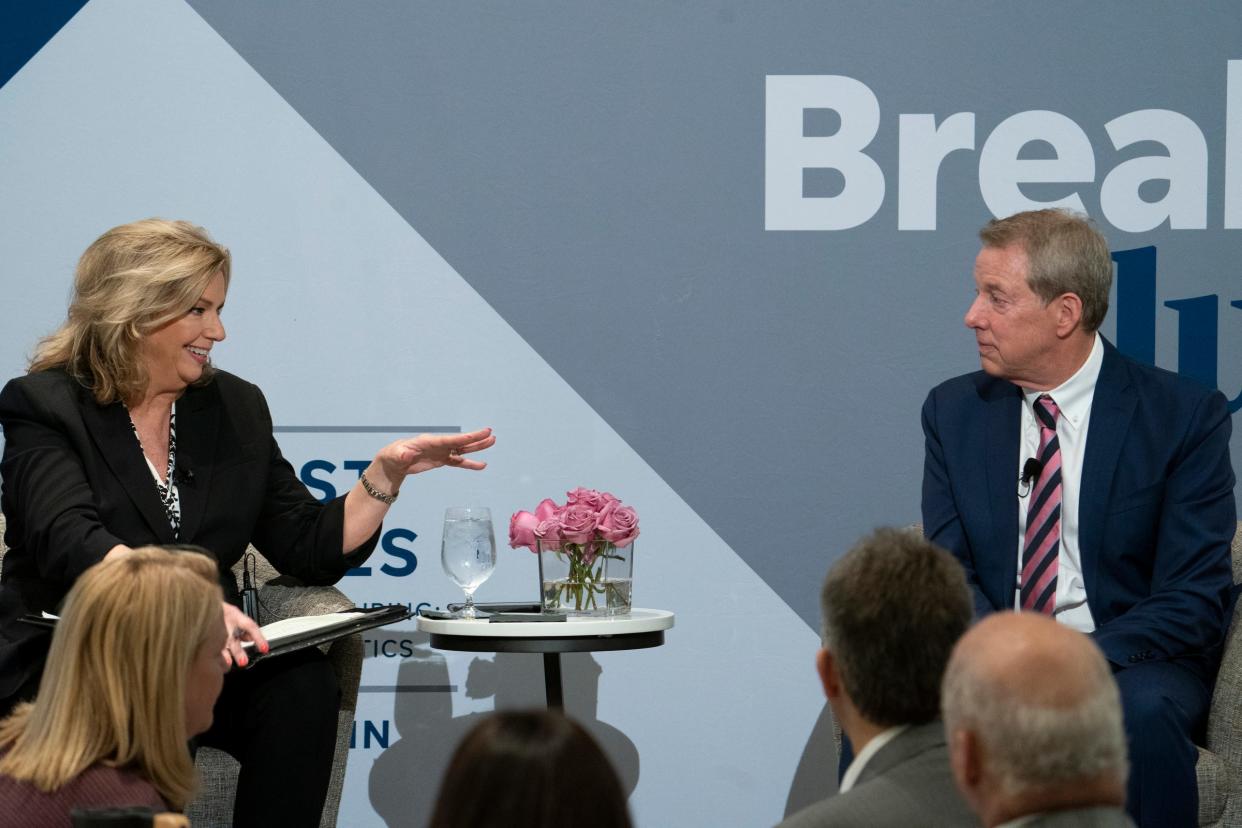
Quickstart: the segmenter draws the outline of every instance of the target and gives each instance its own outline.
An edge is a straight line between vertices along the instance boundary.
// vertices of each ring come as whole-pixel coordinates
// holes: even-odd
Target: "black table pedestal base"
[[[652,648],[660,646],[664,643],[664,630],[616,635],[547,637],[528,638],[470,636],[430,633],[431,648],[444,650],[478,652],[518,652],[543,654],[546,702],[549,708],[563,709],[562,673],[560,655],[564,652],[587,652]]]

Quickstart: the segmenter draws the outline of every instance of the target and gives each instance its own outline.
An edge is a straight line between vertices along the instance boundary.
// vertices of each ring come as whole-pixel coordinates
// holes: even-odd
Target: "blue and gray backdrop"
[[[0,374],[19,374],[35,341],[61,321],[76,255],[105,228],[150,215],[193,219],[234,250],[235,270],[217,362],[267,390],[285,452],[318,497],[345,490],[378,446],[412,429],[494,426],[500,440],[485,474],[429,474],[405,487],[370,566],[342,583],[355,601],[443,605],[457,596],[438,564],[439,525],[447,505],[490,505],[503,538],[508,514],[579,485],[611,490],[641,512],[636,604],[676,610],[678,623],[662,649],[568,658],[567,709],[591,727],[623,771],[639,825],[764,825],[831,789],[833,755],[814,669],[818,586],[827,567],[869,528],[917,521],[922,454],[918,409],[929,386],[978,364],[962,316],[971,298],[976,229],[991,216],[1051,203],[1086,210],[1107,233],[1119,264],[1116,294],[1104,333],[1132,354],[1215,385],[1242,405],[1242,289],[1236,256],[1242,219],[1242,19],[1233,3],[1051,3],[743,2],[310,3],[233,0],[29,0],[0,10],[0,266],[4,298]],[[341,824],[420,825],[456,738],[487,710],[542,702],[538,658],[438,653],[409,627],[370,636]],[[534,598],[534,557],[505,549],[481,600]]]

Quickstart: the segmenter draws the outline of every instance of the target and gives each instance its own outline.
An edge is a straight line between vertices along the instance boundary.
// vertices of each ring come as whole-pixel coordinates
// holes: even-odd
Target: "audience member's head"
[[[944,679],[943,712],[955,778],[966,800],[988,827],[1037,812],[1124,804],[1128,757],[1119,694],[1107,661],[1089,637],[1035,613],[1000,613],[988,616],[963,637],[954,652]]]
[[[952,556],[911,530],[881,529],[863,539],[830,569],[822,589],[823,643],[817,662],[823,686],[839,722],[858,748],[873,732],[900,725],[923,724],[937,719],[940,709],[940,681],[953,646],[972,621],[972,599],[960,565]]]
[[[501,712],[484,719],[465,736],[452,758],[445,775],[430,824],[432,828],[570,828],[587,824],[599,828],[631,828],[627,805],[617,774],[594,739],[578,723],[552,711]]]
[[[221,654],[226,637],[216,563],[206,556],[145,546],[95,565],[79,578],[66,598],[35,703],[21,705],[0,726],[0,772],[54,792],[95,763],[132,768],[149,781],[170,806],[182,808],[194,790],[195,774],[187,746],[188,738],[207,729],[212,721],[212,708],[221,688],[225,667]]]

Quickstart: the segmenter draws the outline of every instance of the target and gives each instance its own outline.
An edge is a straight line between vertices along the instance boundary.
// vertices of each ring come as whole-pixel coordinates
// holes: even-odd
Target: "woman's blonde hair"
[[[213,241],[203,229],[187,222],[153,218],[113,227],[90,245],[79,260],[67,319],[58,330],[38,343],[29,371],[62,368],[92,390],[99,404],[136,401],[145,389],[149,378],[140,355],[141,338],[187,313],[197,303],[213,277],[222,273],[227,286],[231,271],[230,251]],[[212,372],[209,364],[195,385],[209,382]]]
[[[216,564],[207,556],[189,552],[173,553],[157,547],[143,547],[89,568],[70,590],[56,630],[35,703],[20,705],[0,726],[0,773],[29,782],[44,792],[55,791],[96,763],[132,769],[149,781],[171,807],[182,809],[195,790],[196,778],[187,743],[185,700],[187,675],[192,660],[209,636],[223,628],[221,597]]]

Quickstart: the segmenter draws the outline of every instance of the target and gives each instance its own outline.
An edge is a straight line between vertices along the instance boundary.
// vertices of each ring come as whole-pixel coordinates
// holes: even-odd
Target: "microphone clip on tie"
[[[1027,458],[1018,481],[1018,496],[1023,499],[1029,495],[1033,482],[1037,481],[1043,469],[1043,464],[1035,457]]]

